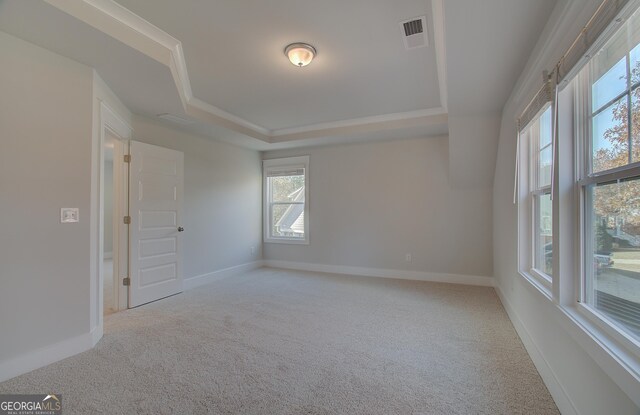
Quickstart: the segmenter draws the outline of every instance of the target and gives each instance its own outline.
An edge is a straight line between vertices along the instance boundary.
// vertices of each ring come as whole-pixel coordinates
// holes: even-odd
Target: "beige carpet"
[[[106,319],[105,336],[95,349],[0,384],[0,393],[62,393],[65,414],[107,413],[112,414],[470,414],[557,414],[557,409],[516,334],[493,289],[487,288],[259,269],[129,311],[113,314]]]

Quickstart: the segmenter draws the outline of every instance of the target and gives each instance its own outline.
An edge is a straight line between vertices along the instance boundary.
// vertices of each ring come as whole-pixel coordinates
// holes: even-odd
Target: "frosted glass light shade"
[[[293,65],[300,67],[306,66],[312,61],[316,54],[316,51],[314,47],[308,44],[302,43],[294,43],[289,45],[285,49],[285,54],[289,59]]]

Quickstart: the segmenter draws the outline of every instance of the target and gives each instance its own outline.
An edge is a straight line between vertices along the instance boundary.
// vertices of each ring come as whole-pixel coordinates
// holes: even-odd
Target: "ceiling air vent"
[[[405,33],[405,36],[411,36],[419,33],[423,33],[423,25],[422,20],[413,20],[403,24],[404,29]]]
[[[418,17],[400,23],[402,31],[404,45],[407,50],[411,49],[424,47],[428,46],[428,39],[426,31],[426,16]]]

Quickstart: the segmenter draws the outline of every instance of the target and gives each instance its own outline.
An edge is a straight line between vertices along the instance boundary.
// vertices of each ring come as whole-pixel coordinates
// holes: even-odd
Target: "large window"
[[[547,298],[549,310],[557,310],[557,317],[567,331],[617,384],[639,405],[638,382],[630,382],[631,378],[640,379],[640,0],[621,2],[605,0],[557,64],[542,76],[546,82],[523,108],[518,120],[519,132],[514,200],[518,202],[518,270],[532,289]]]
[[[640,45],[640,15],[636,12],[623,26],[591,59],[578,78],[578,113],[583,133],[578,136],[579,159],[579,191],[581,195],[583,216],[581,228],[582,254],[582,275],[580,300],[596,314],[627,335],[640,341]]]
[[[521,182],[520,212],[522,219],[521,238],[520,242],[523,254],[521,258],[521,271],[536,279],[548,288],[551,287],[553,263],[553,214],[551,193],[553,156],[552,123],[552,106],[546,105],[541,112],[523,131],[520,144]]]
[[[308,243],[309,238],[308,225],[308,178],[309,158],[305,156],[281,159],[263,161],[264,193],[264,241],[282,243]]]

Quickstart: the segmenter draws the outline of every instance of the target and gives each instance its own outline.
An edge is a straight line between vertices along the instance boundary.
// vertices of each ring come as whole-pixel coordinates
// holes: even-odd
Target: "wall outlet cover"
[[[79,209],[77,208],[61,208],[61,223],[75,223],[79,222]]]

